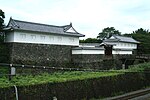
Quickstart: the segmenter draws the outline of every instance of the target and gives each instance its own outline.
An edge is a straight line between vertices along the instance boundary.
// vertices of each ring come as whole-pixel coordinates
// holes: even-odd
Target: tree
[[[150,34],[149,30],[148,30],[141,28],[139,29],[138,29],[129,34],[124,34],[125,36],[129,36],[134,38],[136,40],[140,42],[140,44],[138,46],[138,53],[147,54],[149,54],[150,52],[150,41],[149,43],[150,38]]]
[[[120,32],[113,27],[107,27],[106,29],[105,27],[102,31],[102,32],[99,33],[97,37],[99,39],[103,40],[104,38],[108,38],[112,36],[113,35],[121,35],[121,32]]]
[[[0,42],[3,42],[4,40],[4,30],[3,32],[4,24],[4,20],[5,16],[3,11],[0,9]]]
[[[1,32],[4,26],[4,20],[5,16],[3,11],[0,9],[0,30]]]
[[[102,41],[96,38],[88,38],[84,40],[80,40],[80,43],[101,43]]]
[[[133,31],[133,34],[145,34],[149,33],[149,30],[144,29],[146,30],[143,29],[143,28],[141,28],[135,31]]]

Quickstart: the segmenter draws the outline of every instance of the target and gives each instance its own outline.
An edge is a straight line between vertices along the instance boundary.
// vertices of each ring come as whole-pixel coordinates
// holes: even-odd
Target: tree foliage
[[[113,27],[107,27],[106,29],[105,27],[102,31],[102,32],[99,33],[97,37],[99,39],[103,40],[104,38],[108,38],[112,36],[113,35],[121,35],[121,32],[120,32]]]
[[[149,54],[150,52],[150,41],[149,43],[150,38],[150,34],[149,30],[148,30],[141,28],[139,29],[138,29],[129,34],[123,34],[126,36],[132,37],[136,40],[140,42],[139,46],[138,47],[138,53],[147,54]]]
[[[141,28],[132,32],[134,33],[132,34],[145,34],[149,33],[149,30],[148,30]]]
[[[3,42],[4,40],[4,34],[3,30],[4,26],[4,20],[5,16],[4,12],[0,9],[0,42]]]
[[[4,20],[5,16],[4,12],[0,9],[0,29],[1,31],[4,25]]]
[[[85,39],[81,40],[80,39],[80,43],[101,43],[102,41],[96,38],[86,38],[88,39],[83,40]]]

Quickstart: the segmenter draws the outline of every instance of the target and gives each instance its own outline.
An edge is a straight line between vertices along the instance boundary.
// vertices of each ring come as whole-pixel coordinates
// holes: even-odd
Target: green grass
[[[45,73],[38,75],[27,75],[25,76],[21,75],[17,75],[13,77],[11,81],[8,80],[8,77],[4,76],[1,76],[0,79],[0,87],[7,87],[15,85],[19,86],[30,85],[40,84],[47,83],[56,83],[70,81],[79,80],[83,80],[87,79],[103,77],[116,75],[123,74],[125,73],[123,72],[140,72],[145,70],[146,69],[150,69],[150,62],[148,63],[146,63],[135,65],[130,66],[130,68],[125,70],[111,70],[107,72],[84,72],[80,71],[66,72],[59,72],[50,74],[46,73]],[[6,74],[8,73],[8,69],[6,68],[2,68],[1,66],[0,70],[1,74]]]
[[[0,74],[8,74],[9,72],[9,68],[7,67],[3,67],[5,66],[1,67],[0,65]]]
[[[19,86],[40,84],[47,83],[56,83],[70,81],[77,80],[81,80],[93,78],[97,78],[101,77],[112,76],[121,74],[123,73],[107,72],[85,72],[75,71],[77,72],[73,71],[75,72],[62,72],[50,74],[46,73],[44,73],[40,75],[33,75],[35,76],[31,75],[23,76],[17,75],[13,77],[11,81],[9,81],[7,77],[1,77],[0,80],[0,87],[7,87],[15,85]]]
[[[148,69],[150,70],[150,62],[146,63],[144,63],[136,65],[132,65],[129,67],[130,68],[126,70],[128,71],[131,72],[129,71],[141,72],[145,70],[149,70]]]

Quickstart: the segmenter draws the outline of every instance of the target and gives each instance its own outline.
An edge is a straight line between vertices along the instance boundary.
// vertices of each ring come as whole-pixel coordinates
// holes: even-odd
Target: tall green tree
[[[106,27],[108,28],[104,28],[102,31],[102,32],[99,33],[97,37],[97,38],[102,40],[102,39],[111,37],[113,35],[121,35],[121,31],[120,33],[118,29],[117,31],[114,27]]]
[[[3,32],[4,24],[4,20],[5,16],[4,12],[0,9],[0,42],[3,42],[4,40],[4,30]]]
[[[0,30],[1,32],[4,26],[4,20],[5,16],[4,12],[0,9]]]
[[[133,31],[133,34],[149,34],[149,30],[143,29],[144,28],[140,28],[140,29]]]

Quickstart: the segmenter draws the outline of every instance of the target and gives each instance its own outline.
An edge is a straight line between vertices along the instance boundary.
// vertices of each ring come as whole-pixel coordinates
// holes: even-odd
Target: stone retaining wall
[[[106,69],[121,69],[121,61],[119,61],[119,60],[112,57],[98,54],[75,54],[73,55],[72,56],[72,60],[75,66],[82,68],[86,68],[99,69],[105,70]]]
[[[40,44],[22,43],[1,43],[0,46],[0,63],[12,63],[16,64],[33,65],[45,66],[56,67],[75,67],[80,68],[105,69],[113,69],[117,67],[117,66],[121,67],[120,61],[114,57],[106,57],[105,55],[95,54],[73,54],[72,56],[72,46],[58,45]]]
[[[68,66],[71,62],[71,48],[72,48],[71,46],[57,45],[40,44],[21,43],[11,43],[12,45],[11,54],[10,58],[11,56],[11,62],[17,64],[23,64],[36,65],[55,66],[64,66],[62,67]]]
[[[0,43],[0,63],[10,63],[10,61],[11,49],[12,45],[8,43]]]

